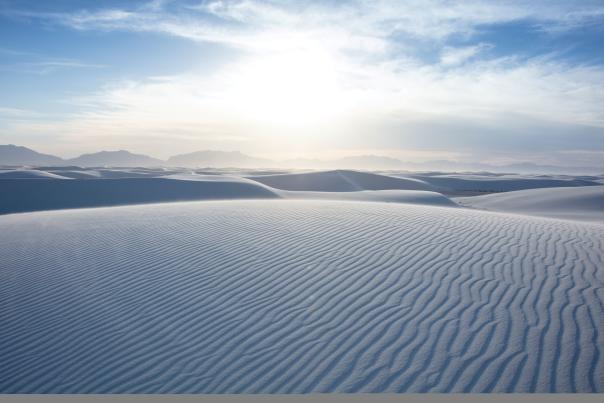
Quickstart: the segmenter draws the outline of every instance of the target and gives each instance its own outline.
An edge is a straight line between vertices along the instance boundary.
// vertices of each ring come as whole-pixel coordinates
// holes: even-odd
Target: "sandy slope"
[[[382,203],[265,200],[259,201],[200,202],[49,212],[0,216],[0,321],[0,392],[237,392],[558,391],[604,392],[604,229],[603,225],[486,212],[475,210]]]
[[[293,191],[312,191],[335,192],[343,192],[369,190],[387,190],[391,189],[408,190],[418,190],[435,191],[434,187],[420,180],[405,178],[397,178],[389,176],[357,171],[343,170],[335,170],[333,171],[327,171],[292,174],[271,175],[257,176],[250,176],[249,178],[277,189]]]
[[[424,191],[401,190],[352,191],[330,192],[285,191],[273,188],[251,179],[228,175],[209,175],[189,173],[171,173],[158,177],[136,177],[136,172],[129,171],[93,171],[87,170],[86,173],[97,172],[97,179],[85,179],[76,171],[68,171],[73,179],[67,180],[36,180],[0,179],[0,214],[59,209],[157,203],[175,201],[283,198],[292,199],[326,199],[426,204],[448,206],[457,206],[454,202],[439,193]],[[329,173],[321,176],[313,175],[316,180],[325,176],[329,179]]]
[[[557,191],[551,193],[547,189],[540,193],[517,193],[528,197],[499,195],[487,198],[457,198],[461,205],[479,208],[572,219],[601,220],[601,198],[588,203],[580,202],[588,192],[596,193],[604,189],[595,177],[542,176],[490,174],[452,174],[434,173],[414,174],[409,177],[397,177],[381,174],[343,170],[280,174],[268,173],[252,175],[236,170],[216,170],[194,171],[187,169],[159,168],[81,168],[69,166],[0,171],[0,214],[57,209],[155,203],[174,201],[275,198],[385,202],[456,206],[449,196],[483,194],[493,192],[507,192],[532,186],[539,188],[551,188],[557,186],[574,186],[577,190],[567,189],[554,207],[546,200],[549,194],[562,195]],[[532,203],[533,195],[536,201],[545,197],[542,202]],[[590,191],[587,186],[598,188]]]
[[[274,193],[278,194],[281,198],[288,199],[317,200],[330,200],[353,201],[376,202],[403,203],[443,206],[454,207],[459,207],[459,205],[450,199],[439,193],[428,191],[402,190],[376,190],[343,192],[323,192],[301,191],[286,191],[271,188]]]
[[[548,175],[516,175],[512,174],[506,175],[481,173],[483,174],[455,174],[436,173],[432,174],[408,174],[396,175],[397,177],[418,179],[431,186],[436,190],[448,196],[470,196],[488,193],[505,192],[528,189],[562,187],[579,187],[600,185],[596,177],[575,177]]]
[[[567,219],[604,222],[604,186],[590,186],[586,187],[579,187],[540,189],[533,189],[480,196],[457,198],[456,200],[460,205],[489,210],[511,212],[532,215]]]
[[[0,170],[0,179],[68,179],[70,178],[61,175],[45,171],[37,170],[20,169],[18,170]]]
[[[0,180],[0,214],[46,210],[135,204],[139,204],[194,200],[239,199],[252,199],[275,198],[280,197],[266,188],[254,183],[239,181],[204,181],[176,180],[168,178],[126,178],[124,179],[106,179],[102,180],[88,179],[54,180]]]

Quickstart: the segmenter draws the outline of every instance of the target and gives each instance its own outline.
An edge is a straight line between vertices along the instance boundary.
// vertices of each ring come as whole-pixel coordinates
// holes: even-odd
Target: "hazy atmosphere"
[[[197,150],[239,151],[261,158],[280,160],[299,158],[335,159],[353,155],[377,155],[418,162],[440,160],[506,164],[526,162],[564,166],[604,166],[604,4],[600,1],[504,1],[498,2],[398,1],[301,2],[287,1],[88,1],[66,0],[48,2],[0,0],[0,143],[21,145],[68,159],[95,151],[124,149],[162,159]]]

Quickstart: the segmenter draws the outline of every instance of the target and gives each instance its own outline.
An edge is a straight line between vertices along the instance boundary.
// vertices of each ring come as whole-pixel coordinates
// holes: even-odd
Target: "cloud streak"
[[[31,74],[43,75],[47,75],[63,69],[76,69],[84,68],[88,69],[92,68],[94,69],[107,67],[106,65],[86,63],[74,60],[67,60],[51,59],[49,60],[13,63],[0,65],[0,71],[8,72],[7,71]]]
[[[275,44],[264,40],[266,31],[298,32],[327,31],[340,40],[339,46],[382,49],[398,35],[405,34],[412,37],[439,40],[455,35],[470,35],[485,26],[520,21],[529,21],[539,30],[557,32],[569,30],[599,21],[604,15],[604,5],[597,1],[585,1],[580,5],[565,1],[537,0],[532,2],[514,1],[488,2],[473,0],[452,3],[444,0],[377,1],[317,2],[254,1],[250,0],[226,1],[219,0],[195,2],[150,2],[138,7],[86,10],[71,12],[33,12],[15,9],[6,9],[1,12],[6,16],[51,22],[80,30],[118,30],[144,32],[159,32],[193,40],[215,42],[254,49]]]

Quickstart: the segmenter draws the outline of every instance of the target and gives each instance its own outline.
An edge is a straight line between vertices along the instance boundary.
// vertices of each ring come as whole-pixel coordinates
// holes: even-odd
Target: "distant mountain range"
[[[165,164],[164,161],[140,154],[134,154],[124,150],[118,151],[103,151],[95,153],[82,155],[76,158],[75,158],[64,161],[70,165],[83,166],[157,166]]]
[[[0,165],[50,165],[63,164],[64,160],[55,156],[39,153],[28,148],[20,146],[16,146],[11,144],[12,145],[0,145]]]
[[[294,159],[278,161],[250,156],[237,151],[230,152],[207,150],[173,156],[165,161],[140,154],[134,154],[124,150],[116,151],[105,151],[89,154],[85,154],[73,159],[64,159],[51,155],[39,153],[26,147],[11,145],[0,145],[0,166],[61,166],[70,165],[84,167],[103,167],[107,166],[122,167],[166,166],[200,168],[278,168],[351,169],[437,171],[478,171],[545,174],[604,174],[604,167],[568,167],[527,163],[508,164],[500,166],[481,163],[466,163],[444,160],[418,163],[406,162],[390,157],[371,155],[352,156],[331,160],[307,159]]]

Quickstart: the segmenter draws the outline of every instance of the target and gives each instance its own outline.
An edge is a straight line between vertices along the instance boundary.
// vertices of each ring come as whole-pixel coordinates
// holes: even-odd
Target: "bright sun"
[[[333,118],[343,110],[346,100],[338,79],[337,66],[334,60],[328,53],[316,50],[282,52],[264,57],[257,56],[238,66],[235,72],[230,75],[226,92],[230,102],[243,114],[254,120],[290,128],[300,128],[322,124]]]

